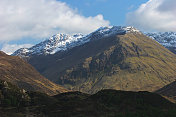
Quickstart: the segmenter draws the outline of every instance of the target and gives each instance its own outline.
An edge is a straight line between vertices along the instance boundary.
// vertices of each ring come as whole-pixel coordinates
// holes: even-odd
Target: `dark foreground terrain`
[[[106,90],[102,90],[92,95],[86,94],[79,92],[74,92],[62,93],[51,97],[45,94],[37,92],[28,92],[13,85],[5,81],[0,81],[0,117],[24,117],[28,116],[33,117],[176,117],[176,105],[167,100],[161,96],[157,94],[148,92],[134,92],[128,91]]]

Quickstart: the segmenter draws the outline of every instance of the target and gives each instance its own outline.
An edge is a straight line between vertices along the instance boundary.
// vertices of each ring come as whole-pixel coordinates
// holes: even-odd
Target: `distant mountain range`
[[[56,52],[63,51],[70,49],[77,46],[82,45],[92,40],[98,39],[100,38],[107,37],[110,35],[114,35],[129,32],[139,32],[139,31],[132,27],[124,27],[118,26],[114,26],[112,27],[102,27],[98,29],[94,32],[90,34],[83,36],[85,35],[79,34],[72,35],[64,34],[57,34],[46,40],[30,48],[22,48],[14,52],[15,53],[11,54],[15,56],[28,57],[36,55],[44,55],[55,54]]]
[[[114,26],[112,27],[102,27],[91,33],[87,35],[79,34],[70,35],[66,34],[58,34],[54,35],[48,39],[38,44],[37,44],[30,48],[22,48],[16,51],[11,55],[15,56],[28,57],[35,55],[42,55],[55,54],[55,53],[60,51],[64,51],[77,46],[82,45],[88,42],[94,38],[100,38],[105,37],[110,35],[114,35],[120,33],[131,32],[129,31],[136,32],[141,32],[133,27],[126,27],[118,26]],[[166,32],[162,33],[161,32],[157,33],[143,33],[146,35],[155,40],[165,47],[172,51],[172,52],[176,53],[176,33],[174,32]]]
[[[171,51],[176,54],[176,33],[174,32],[167,32],[161,33],[162,32],[158,33],[145,33],[145,34],[158,42],[162,45],[167,48]]]
[[[81,34],[70,35],[64,34],[58,34],[30,48],[24,48],[17,50],[13,55],[15,56],[10,56],[0,51],[0,115],[3,117],[22,117],[27,116],[46,117],[71,117],[95,117],[99,116],[104,117],[114,117],[118,116],[123,117],[139,117],[143,116],[148,117],[176,117],[176,89],[176,54],[173,53],[175,49],[175,33],[148,33],[144,35],[143,33],[133,27],[126,27],[114,26],[112,27],[103,27],[90,34],[85,36]],[[38,73],[35,68],[39,71]]]
[[[77,90],[89,93],[94,93],[102,89],[106,89],[108,88],[122,90],[128,90],[137,91],[141,90],[154,91],[172,82],[176,79],[176,55],[171,52],[162,46],[154,40],[145,35],[141,32],[133,27],[126,27],[114,26],[112,27],[106,27],[100,28],[92,33],[85,36],[79,34],[71,36],[62,34],[55,35],[55,36],[28,49],[21,49],[16,51],[13,55],[20,56],[27,59],[28,62],[32,65],[43,75],[50,80],[67,88],[71,90]]]

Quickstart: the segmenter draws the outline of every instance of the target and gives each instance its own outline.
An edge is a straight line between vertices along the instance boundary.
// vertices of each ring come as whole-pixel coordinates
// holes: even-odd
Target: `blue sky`
[[[104,19],[109,20],[111,25],[126,25],[125,20],[126,22],[126,15],[127,13],[135,10],[142,4],[147,2],[149,0],[60,0],[64,2],[65,2],[71,7],[78,10],[80,14],[83,14],[85,16],[96,16],[98,14],[103,14],[104,18]]]
[[[87,34],[95,30],[100,27],[105,26],[116,25],[129,26],[133,26],[142,31],[148,32],[155,31],[155,32],[176,31],[176,0],[15,0],[11,1],[7,0],[0,0],[0,36],[1,34],[0,43],[0,49],[7,53],[12,53],[16,50],[23,47],[29,47],[38,43],[50,37],[55,34],[60,33],[64,33],[71,34],[78,33]]]

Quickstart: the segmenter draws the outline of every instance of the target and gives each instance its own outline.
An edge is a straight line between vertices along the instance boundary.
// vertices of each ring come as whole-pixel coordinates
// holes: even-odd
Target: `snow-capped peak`
[[[22,48],[13,53],[13,55],[17,56],[26,57],[33,55],[42,55],[53,54],[59,51],[66,50],[68,49],[66,48],[70,48],[76,46],[74,45],[79,45],[83,43],[81,39],[83,36],[82,34],[76,34],[72,35],[64,34],[60,33],[60,34],[53,35],[53,36],[48,39],[47,39],[44,41],[32,47],[27,49],[28,48]]]
[[[160,43],[162,45],[166,47],[176,47],[176,33],[174,32],[158,32],[160,33],[155,32],[153,33],[145,33],[146,35]]]
[[[116,33],[127,32],[125,33],[132,32],[141,32],[135,28],[131,26],[126,27],[124,26],[110,26],[108,27],[101,27],[94,32],[105,33]]]
[[[128,33],[140,33],[140,31],[136,29],[135,28],[130,26],[128,27],[122,26],[124,27],[120,26],[111,26],[107,27],[101,27],[94,32],[93,32],[90,34],[86,36],[92,40],[100,39],[101,38],[110,36],[115,35],[122,35]]]
[[[109,36],[121,34],[125,34],[130,32],[134,33],[139,32],[137,33],[141,32],[133,27],[129,27],[115,26],[110,26],[108,27],[101,27],[95,31],[85,36],[79,33],[79,34],[70,35],[61,33],[54,35],[48,39],[30,48],[22,48],[14,52],[12,55],[24,57],[27,57],[33,55],[43,55],[54,54],[59,51],[64,51],[71,48],[81,45],[90,41],[91,40],[101,39],[101,38]]]
[[[133,32],[140,33],[140,31],[132,26],[127,26],[129,27],[124,27],[122,28],[128,32]]]

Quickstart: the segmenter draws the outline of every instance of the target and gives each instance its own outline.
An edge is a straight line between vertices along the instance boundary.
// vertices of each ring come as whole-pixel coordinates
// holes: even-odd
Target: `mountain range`
[[[85,36],[78,34],[70,36],[63,34],[58,34],[45,41],[38,44],[28,49],[23,48],[17,51],[12,55],[19,56],[24,58],[32,65],[43,75],[50,80],[67,88],[71,90],[78,90],[84,92],[90,93],[94,93],[102,89],[106,89],[108,88],[122,90],[130,90],[137,91],[141,90],[154,91],[172,82],[176,79],[176,55],[171,52],[158,43],[154,40],[145,35],[141,32],[133,27],[128,27],[114,26],[112,27],[102,27],[95,31]]]
[[[95,117],[99,116],[104,117],[170,117],[176,117],[176,66],[175,41],[175,33],[143,33],[133,27],[128,27],[115,26],[111,27],[102,27],[95,31],[87,35],[77,34],[72,35],[64,34],[58,34],[30,48],[24,48],[17,50],[11,57],[0,51],[0,116],[5,117],[59,117],[57,116],[66,117]]]
[[[131,31],[136,32],[140,32],[140,31],[133,27],[126,27],[118,26],[115,26],[111,27],[101,27],[95,31],[87,35],[84,35],[80,33],[72,35],[66,34],[61,33],[54,35],[48,39],[45,40],[38,44],[37,44],[30,48],[21,48],[16,51],[12,54],[13,56],[28,57],[35,55],[42,55],[55,54],[55,53],[60,51],[64,51],[77,46],[82,45],[88,42],[94,38],[101,38],[105,36],[112,35],[120,33],[123,33]],[[176,53],[176,33],[174,32],[164,32],[146,33],[146,32],[142,34],[144,34],[149,37],[155,40],[165,47],[172,51],[172,52]]]
[[[160,32],[158,33],[145,33],[145,34],[158,42],[162,45],[167,48],[171,51],[176,54],[176,33],[174,32],[162,32],[164,33]]]
[[[61,51],[65,51],[72,48],[77,46],[82,45],[90,41],[91,40],[99,39],[100,38],[107,37],[110,35],[114,35],[122,33],[126,33],[128,31],[139,32],[139,31],[132,27],[124,27],[118,26],[115,26],[111,27],[101,27],[98,29],[96,31],[84,36],[85,35],[79,34],[70,35],[66,34],[57,34],[46,40],[30,48],[22,48],[16,51],[11,55],[15,56],[19,56],[24,58],[37,55],[45,55],[54,54],[57,52]]]

